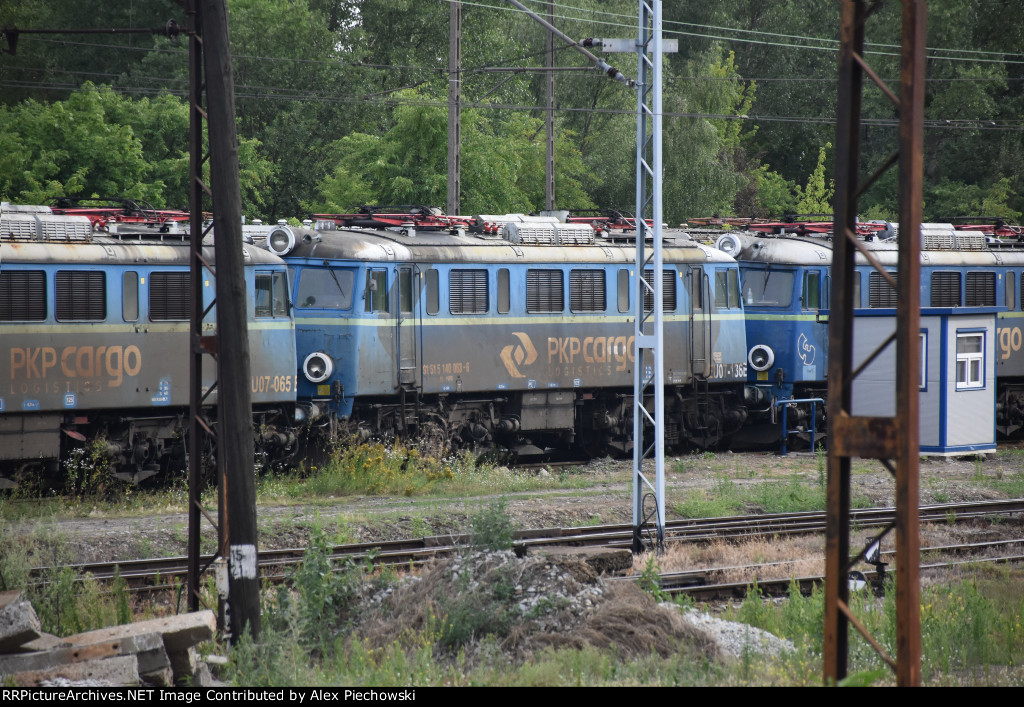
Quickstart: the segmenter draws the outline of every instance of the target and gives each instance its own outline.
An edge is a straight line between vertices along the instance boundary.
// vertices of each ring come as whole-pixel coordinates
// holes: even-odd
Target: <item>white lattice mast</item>
[[[636,240],[636,276],[634,370],[633,528],[633,551],[644,550],[643,531],[652,519],[656,531],[655,543],[659,550],[663,548],[665,524],[664,479],[664,394],[665,390],[663,320],[662,183],[662,0],[648,2],[639,2],[637,102]],[[654,484],[643,472],[643,460],[653,454],[655,475]],[[653,384],[655,405],[650,412],[643,403]],[[653,427],[653,439],[643,433],[648,424]],[[647,312],[644,304],[649,295],[652,301],[651,311]],[[645,274],[650,268],[653,282],[649,282]],[[648,227],[646,221],[649,213],[653,225]],[[649,249],[646,242],[649,236],[651,240]]]

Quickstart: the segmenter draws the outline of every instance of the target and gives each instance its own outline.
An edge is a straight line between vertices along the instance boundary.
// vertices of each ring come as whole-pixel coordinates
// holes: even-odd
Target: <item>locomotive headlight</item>
[[[731,256],[735,257],[741,251],[741,241],[736,235],[730,234],[724,234],[718,238],[715,244],[716,248]]]
[[[307,356],[303,364],[303,373],[310,382],[315,383],[319,383],[329,378],[333,371],[333,362],[331,358],[322,352],[316,352]]]
[[[769,369],[774,363],[774,352],[769,346],[763,345],[756,345],[749,350],[748,357],[748,362],[755,371],[764,371]]]
[[[291,228],[287,226],[279,226],[269,233],[267,242],[269,250],[275,254],[281,256],[286,255],[295,247],[296,241],[295,235]]]

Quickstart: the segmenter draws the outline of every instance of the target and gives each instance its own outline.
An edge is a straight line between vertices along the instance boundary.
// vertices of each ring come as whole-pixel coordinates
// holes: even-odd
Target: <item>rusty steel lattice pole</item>
[[[926,17],[924,0],[902,0],[901,88],[898,96],[886,87],[863,59],[864,24],[881,3],[862,0],[843,0],[837,117],[836,189],[829,348],[829,474],[827,499],[825,612],[823,670],[826,683],[839,681],[848,675],[848,630],[851,623],[894,670],[901,687],[920,684],[920,647],[918,477],[919,433],[918,383],[920,367],[919,324],[925,27]],[[896,418],[852,416],[853,350],[855,256],[860,246],[855,232],[858,198],[888,167],[899,161],[899,211],[900,221],[896,286],[898,295],[897,326]],[[867,545],[896,529],[897,657],[892,659],[849,610],[848,570],[866,554],[867,547],[850,557],[850,470],[852,457],[879,458],[895,477],[896,520]],[[899,109],[899,150],[863,184],[859,179],[859,144],[862,83],[867,75]],[[893,279],[879,268],[884,278]]]

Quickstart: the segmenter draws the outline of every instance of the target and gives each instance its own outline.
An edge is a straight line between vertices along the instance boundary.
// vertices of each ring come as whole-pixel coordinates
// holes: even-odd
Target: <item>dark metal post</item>
[[[879,5],[862,0],[843,1],[837,113],[836,188],[829,349],[829,471],[826,534],[826,570],[823,672],[826,683],[846,678],[848,667],[848,630],[852,624],[894,670],[901,687],[920,684],[919,529],[918,504],[919,411],[918,392],[920,364],[919,321],[923,127],[925,61],[925,8],[923,0],[903,0],[901,90],[898,97],[868,68],[863,55],[865,20]],[[898,272],[895,280],[865,253],[865,257],[896,288],[898,300],[895,342],[897,346],[896,418],[852,416],[853,350],[853,281],[856,251],[863,248],[856,236],[857,197],[899,159],[900,217]],[[897,529],[897,657],[891,659],[849,610],[848,574],[852,564],[850,552],[850,461],[853,456],[881,459],[895,477],[896,521],[881,534]],[[867,75],[898,108],[900,117],[899,151],[864,183],[859,182],[859,142],[862,83]],[[866,547],[853,560],[867,554]]]
[[[221,553],[228,561],[229,587],[228,625],[232,641],[237,641],[247,627],[253,636],[258,635],[260,627],[259,590],[257,575],[257,538],[254,473],[254,447],[250,387],[250,369],[246,311],[248,298],[243,266],[243,249],[241,227],[241,204],[233,81],[226,0],[204,0],[202,7],[205,47],[204,55],[207,81],[208,126],[211,155],[210,176],[213,194],[216,265],[218,352],[218,446],[217,461],[220,504]]]
[[[918,394],[920,363],[920,268],[923,156],[924,91],[925,84],[926,8],[924,0],[903,0],[902,31],[899,184],[900,182],[899,287],[897,342],[897,417],[901,428],[896,472],[896,533],[897,681],[900,686],[920,685],[919,490],[919,405]]]
[[[204,184],[202,180],[202,136],[204,113],[202,106],[202,44],[198,0],[188,0],[186,9],[189,35],[190,137],[189,193],[190,201],[190,287],[191,299],[189,351],[190,357],[190,421],[188,441],[189,463],[188,561],[187,594],[189,611],[198,611],[200,602],[199,594],[201,518],[200,495],[201,491],[203,442],[207,432],[202,417],[202,369],[204,352],[201,345],[203,310],[202,224]]]
[[[448,147],[447,213],[453,215],[460,213],[461,171],[461,87],[462,83],[461,70],[461,2],[454,0],[450,6],[449,63],[448,118],[449,122]]]
[[[545,202],[545,208],[552,211],[555,207],[555,177],[554,170],[555,166],[554,147],[554,70],[554,34],[548,30],[546,37],[546,66],[548,70],[546,77],[546,110],[545,117],[546,139]],[[549,23],[554,24],[553,3],[549,1],[547,5],[547,19]]]

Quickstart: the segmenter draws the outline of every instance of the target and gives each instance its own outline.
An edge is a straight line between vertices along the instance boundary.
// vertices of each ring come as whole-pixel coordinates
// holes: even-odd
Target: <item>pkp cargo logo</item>
[[[513,336],[517,338],[520,343],[508,345],[501,350],[500,358],[512,378],[526,378],[519,370],[519,366],[527,366],[533,363],[537,358],[537,352],[530,338],[526,333],[518,332],[513,332]]]

